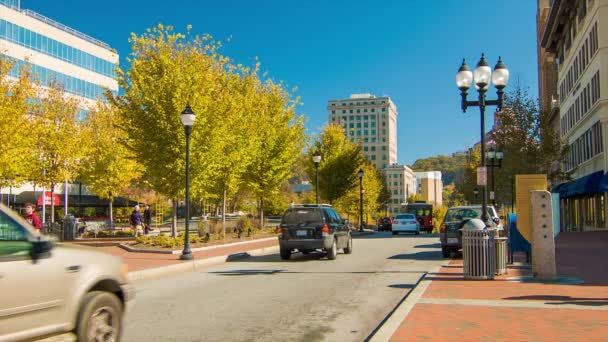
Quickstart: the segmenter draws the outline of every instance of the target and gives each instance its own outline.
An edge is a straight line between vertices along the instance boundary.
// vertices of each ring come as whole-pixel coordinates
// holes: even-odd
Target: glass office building
[[[118,92],[118,84],[115,78],[115,68],[118,63],[119,56],[109,45],[32,11],[25,9],[21,9],[19,0],[0,0],[0,54],[16,62],[10,76],[17,76],[21,66],[25,64],[30,66],[42,86],[48,86],[53,80],[62,83],[66,91],[80,100],[81,114],[85,114],[88,109],[94,106],[96,100],[102,97],[103,92],[107,89]]]

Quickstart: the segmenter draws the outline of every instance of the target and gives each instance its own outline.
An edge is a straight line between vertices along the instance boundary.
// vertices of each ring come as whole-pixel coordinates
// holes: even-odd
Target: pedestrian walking
[[[25,204],[25,214],[24,216],[25,220],[29,222],[38,232],[42,232],[42,228],[43,228],[41,219],[39,217],[36,212],[36,206],[32,203],[29,202]]]
[[[141,214],[139,205],[135,205],[134,209],[131,215],[129,220],[132,227],[134,231],[134,236],[137,237],[141,230],[142,232],[143,230],[143,219],[142,214]]]
[[[151,221],[152,221],[150,208],[149,204],[145,204],[145,209],[143,215],[144,234],[148,236],[149,232],[153,230],[151,227]]]

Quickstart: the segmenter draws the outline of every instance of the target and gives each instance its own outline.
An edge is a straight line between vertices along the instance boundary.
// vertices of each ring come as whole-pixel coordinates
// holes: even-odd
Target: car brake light
[[[446,231],[446,225],[444,222],[442,225],[441,223],[440,229],[440,233],[445,233]]]
[[[325,234],[329,234],[330,230],[328,225],[326,224],[325,223],[322,227],[322,233]]]

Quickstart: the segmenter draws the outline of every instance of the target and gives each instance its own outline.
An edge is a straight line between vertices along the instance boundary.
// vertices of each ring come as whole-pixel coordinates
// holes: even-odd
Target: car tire
[[[281,248],[280,251],[280,256],[282,260],[289,260],[291,255],[291,250]]]
[[[327,253],[327,258],[330,260],[335,260],[337,256],[337,244],[335,239],[334,239],[331,247],[326,251]]]
[[[420,231],[416,231],[415,234],[415,235],[419,235],[420,233]]]
[[[394,232],[393,230],[392,235],[396,235],[399,233],[395,231]]]
[[[451,255],[451,250],[445,247],[442,247],[442,254],[444,258],[449,258]]]
[[[309,250],[300,250],[301,253],[305,255],[307,255],[311,253],[313,251]]]
[[[351,254],[353,249],[352,238],[353,237],[349,234],[348,238],[347,245],[343,250],[345,254]]]
[[[121,336],[122,328],[122,318],[123,314],[122,305],[117,296],[109,292],[97,291],[87,293],[81,304],[75,331],[78,341],[107,340],[119,341]]]

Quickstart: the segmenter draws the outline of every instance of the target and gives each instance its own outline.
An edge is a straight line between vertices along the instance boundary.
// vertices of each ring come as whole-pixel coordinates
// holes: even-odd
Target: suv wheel
[[[280,255],[281,259],[285,260],[289,260],[291,255],[291,250],[281,248],[280,251]]]
[[[113,293],[98,291],[94,291],[87,294],[84,299],[77,319],[76,332],[79,341],[119,341],[121,333],[122,313],[122,306],[119,299]]]
[[[336,240],[334,239],[331,247],[327,251],[327,257],[329,260],[333,260],[336,259],[337,253],[337,247]]]
[[[353,249],[352,240],[352,236],[349,234],[347,242],[347,245],[343,250],[345,254],[351,254]]]

